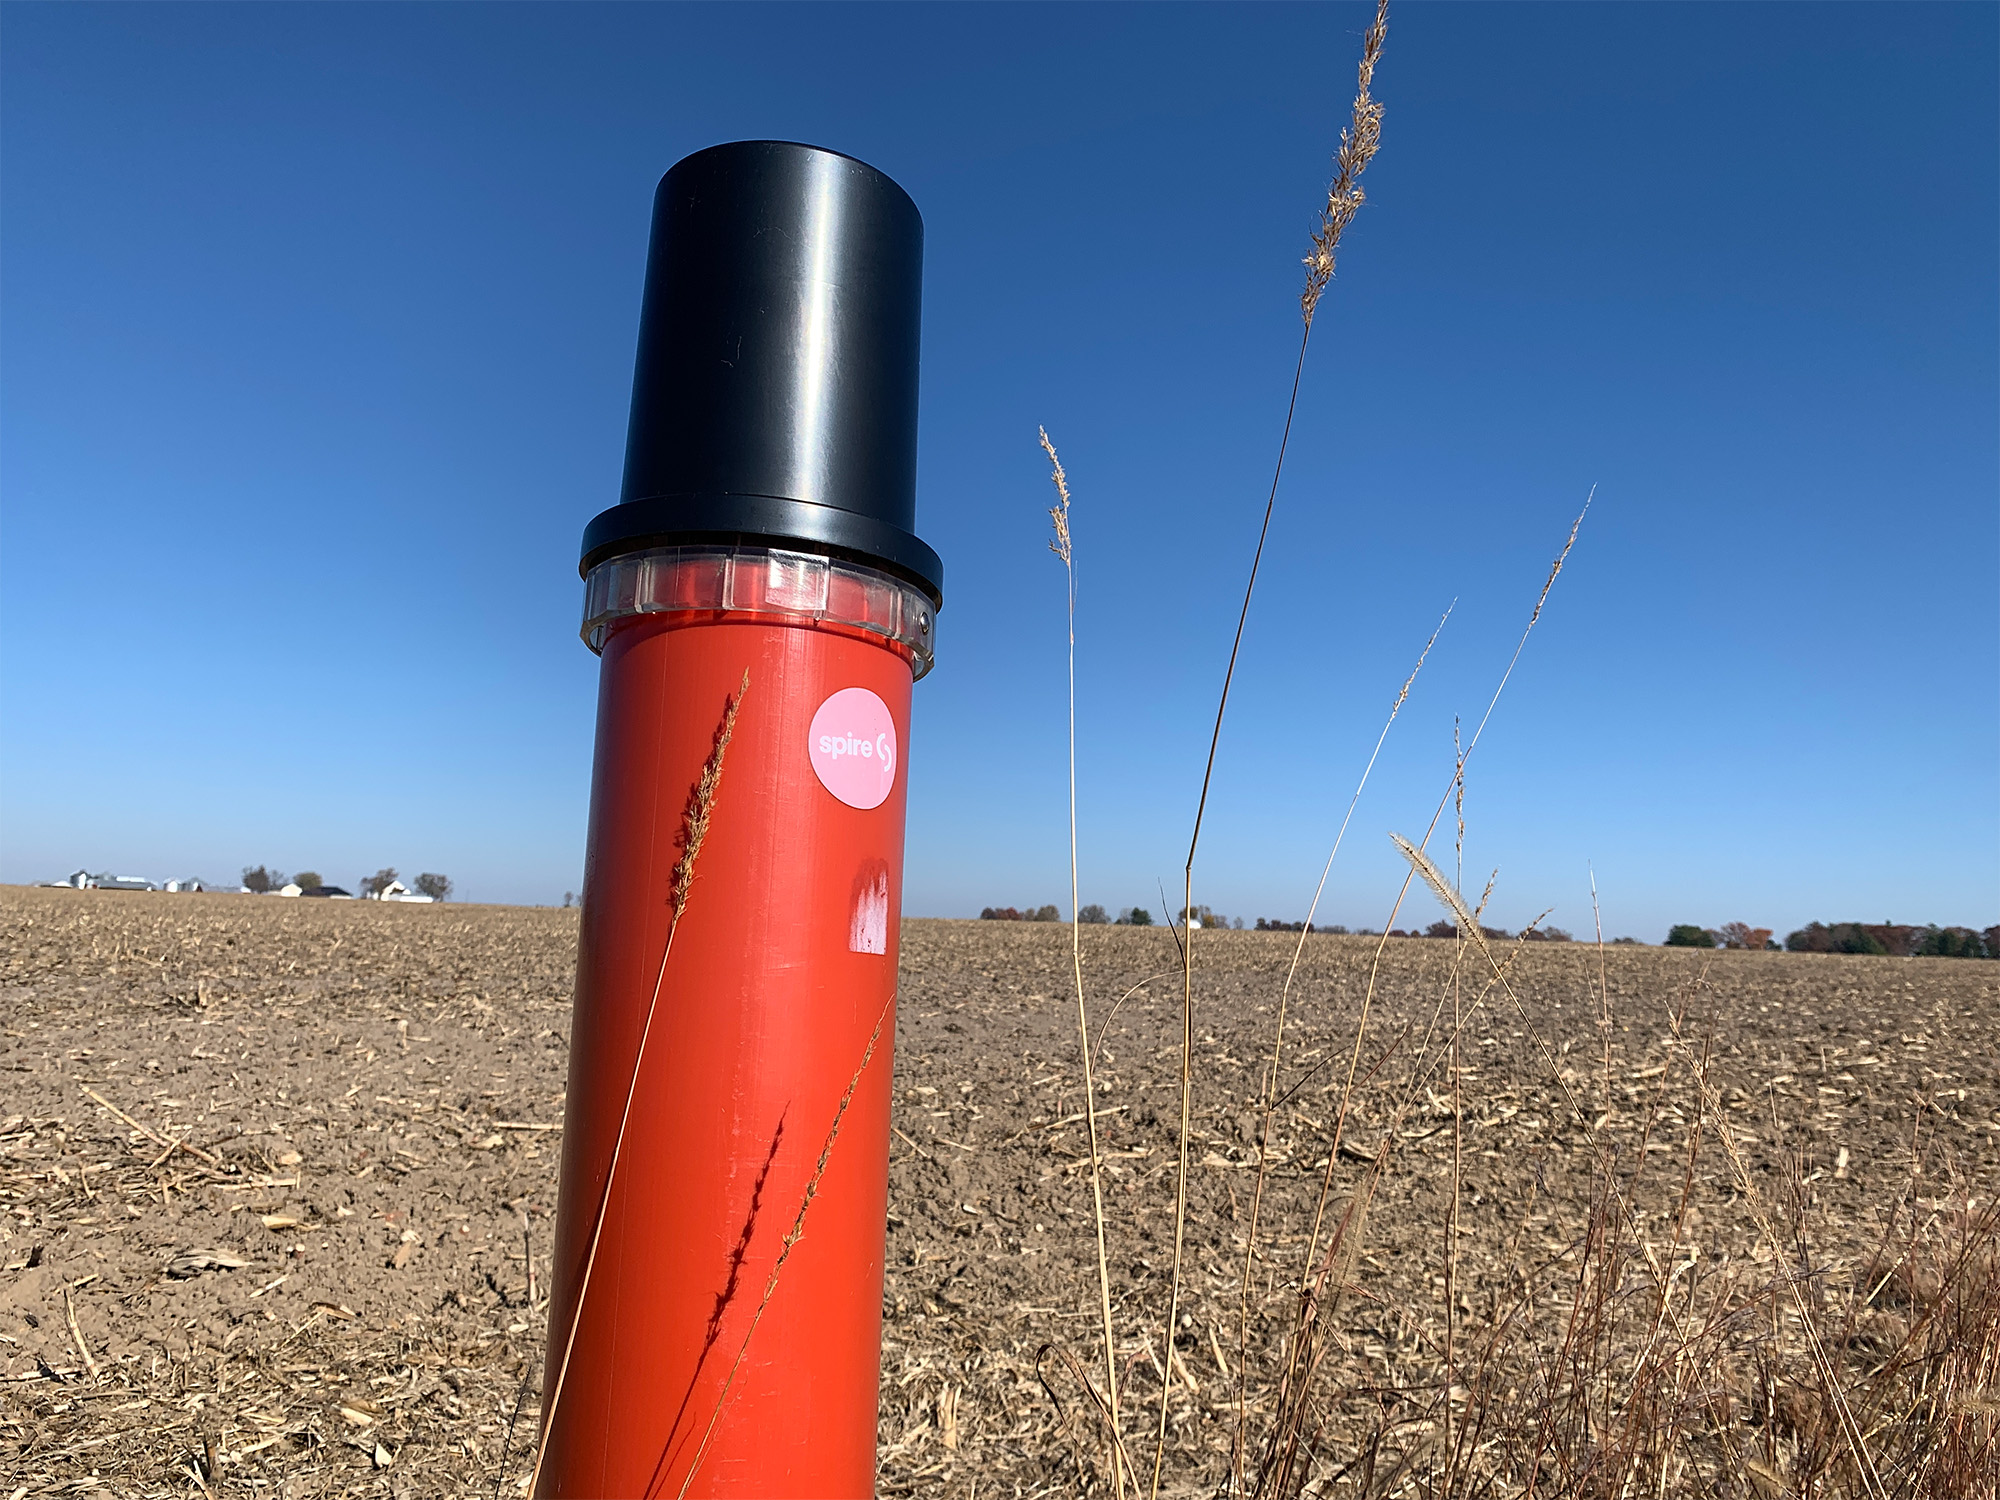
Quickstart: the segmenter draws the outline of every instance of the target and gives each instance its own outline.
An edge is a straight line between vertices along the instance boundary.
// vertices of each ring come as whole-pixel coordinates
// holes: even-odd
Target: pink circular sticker
[[[841,802],[864,811],[879,806],[892,791],[897,765],[897,734],[891,714],[881,699],[867,688],[853,687],[834,692],[817,710],[809,730],[808,755],[820,783]]]

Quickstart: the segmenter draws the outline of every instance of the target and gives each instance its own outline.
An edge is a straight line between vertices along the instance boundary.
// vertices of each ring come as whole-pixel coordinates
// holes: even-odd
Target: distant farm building
[[[79,869],[64,883],[76,889],[93,889],[127,891],[152,891],[158,889],[153,882],[143,877],[105,873],[94,874]]]
[[[372,894],[370,898],[382,901],[421,904],[431,904],[435,900],[432,896],[414,891],[399,880],[392,880],[378,891]]]

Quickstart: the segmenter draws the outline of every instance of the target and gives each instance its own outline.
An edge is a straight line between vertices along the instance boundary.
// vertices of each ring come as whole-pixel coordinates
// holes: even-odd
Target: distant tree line
[[[2000,958],[2000,924],[1981,931],[1959,926],[1881,924],[1812,922],[1788,935],[1784,944],[1788,951],[1958,958]]]
[[[1077,921],[1086,925],[1116,925],[1151,926],[1153,920],[1147,908],[1137,907],[1122,910],[1113,918],[1101,904],[1092,903],[1079,907]],[[1042,922],[1054,923],[1062,920],[1059,908],[1052,903],[1037,907],[1017,908],[1012,906],[983,908],[980,915],[981,920]],[[1198,919],[1205,909],[1197,908]]]
[[[1344,925],[1258,917],[1250,931],[1312,934],[1381,936],[1380,930],[1364,927],[1351,930]],[[1091,904],[1080,907],[1077,920],[1084,925],[1107,924],[1151,927],[1155,920],[1147,908],[1134,905],[1111,916],[1101,904]],[[1566,929],[1550,926],[1532,926],[1516,934],[1504,928],[1482,925],[1481,932],[1488,941],[1571,942],[1574,936]],[[984,907],[979,915],[982,920],[1061,922],[1060,910],[1052,904],[1038,907]],[[1173,917],[1177,923],[1192,918],[1202,929],[1243,929],[1247,926],[1244,919],[1219,916],[1209,907],[1198,905]],[[1439,921],[1422,930],[1393,929],[1387,934],[1392,937],[1454,939],[1458,930],[1453,923]],[[1630,945],[1638,941],[1630,937],[1612,940]]]
[[[280,891],[289,884],[295,884],[305,892],[317,892],[327,885],[318,872],[307,870],[288,878],[279,868],[261,865],[243,868],[241,882],[243,889],[256,894],[267,894]],[[445,901],[454,889],[447,875],[426,871],[414,878],[413,889],[440,902]],[[378,896],[401,878],[394,867],[385,867],[359,882],[365,896]]]
[[[1772,930],[1732,921],[1716,929],[1708,929],[1695,924],[1676,924],[1671,927],[1664,942],[1664,946],[1737,949],[1755,951],[1777,951],[1780,945],[1773,941]]]
[[[1481,934],[1490,942],[1518,940],[1536,942],[1573,942],[1572,934],[1563,928],[1537,926],[1524,929],[1517,935],[1502,927],[1488,926],[1482,923],[1480,927]],[[1440,920],[1423,929],[1391,929],[1387,935],[1393,937],[1441,939],[1455,939],[1459,934],[1455,924]],[[1370,929],[1363,928],[1360,932],[1374,936]]]
[[[1855,954],[1907,957],[2000,958],[2000,925],[1981,930],[1955,926],[1844,922],[1829,924],[1815,921],[1788,934],[1781,948],[1790,952]],[[1779,951],[1781,945],[1774,940],[1772,930],[1734,921],[1712,930],[1693,924],[1674,924],[1665,939],[1665,946]]]
[[[1530,927],[1515,935],[1506,929],[1482,924],[1481,932],[1488,941],[1509,941],[1516,940],[1542,942],[1571,942],[1572,933],[1557,927]],[[1258,918],[1254,930],[1281,932],[1310,932],[1328,935],[1350,935],[1350,929],[1340,924],[1323,924]],[[1455,939],[1459,933],[1455,924],[1438,920],[1424,929],[1391,929],[1387,936],[1405,938]],[[1365,927],[1353,930],[1353,935],[1380,936],[1379,930]]]

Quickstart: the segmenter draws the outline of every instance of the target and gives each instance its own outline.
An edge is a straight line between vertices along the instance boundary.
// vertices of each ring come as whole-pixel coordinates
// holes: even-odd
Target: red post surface
[[[604,642],[546,1372],[542,1496],[865,1496],[873,1493],[890,1097],[912,668],[903,651],[862,633],[717,614],[627,619]],[[749,683],[664,979],[608,1201],[605,1179],[672,915],[669,891],[685,809],[726,707],[747,672]],[[886,795],[872,808],[840,799],[813,765],[814,745],[843,732],[833,717],[877,698],[894,730]],[[877,1024],[880,1039],[856,1087],[798,1241],[730,1382],[780,1251]],[[604,1224],[579,1315],[583,1273],[601,1202]],[[829,698],[851,694],[814,725]],[[876,732],[865,759],[879,771]]]

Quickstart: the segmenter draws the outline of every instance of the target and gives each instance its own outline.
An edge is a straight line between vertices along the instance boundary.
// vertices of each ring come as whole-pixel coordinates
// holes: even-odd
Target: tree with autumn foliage
[[[1772,943],[1773,931],[1765,928],[1753,927],[1741,922],[1730,922],[1723,925],[1715,931],[1724,948],[1762,951],[1777,946]]]

